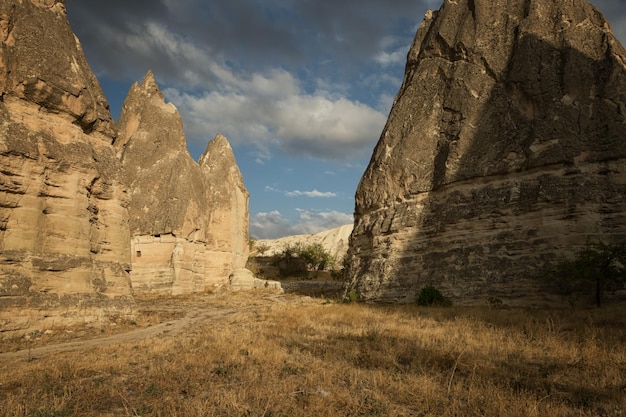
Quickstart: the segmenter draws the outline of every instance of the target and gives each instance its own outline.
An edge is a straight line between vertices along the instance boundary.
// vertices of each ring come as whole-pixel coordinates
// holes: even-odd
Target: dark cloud
[[[69,18],[84,47],[88,59],[99,78],[131,82],[141,79],[147,70],[152,69],[169,99],[177,105],[183,117],[190,142],[202,142],[219,131],[232,137],[236,144],[255,144],[265,154],[271,145],[284,154],[292,156],[306,155],[324,159],[343,160],[368,153],[380,134],[391,102],[401,83],[406,53],[427,8],[439,8],[441,0],[167,0],[110,0],[105,1],[74,1],[67,4]],[[626,0],[597,0],[593,3],[609,18],[617,36],[622,42],[626,41]]]
[[[150,24],[161,24],[169,31],[194,42],[199,48],[209,52],[217,59],[223,59],[236,69],[252,72],[264,67],[282,66],[290,69],[307,68],[316,73],[323,72],[333,75],[339,72],[357,71],[363,60],[375,54],[380,47],[381,38],[390,33],[401,33],[408,44],[425,10],[423,2],[412,0],[373,1],[296,0],[273,0],[261,2],[254,0],[228,0],[215,1],[185,0],[181,1],[165,0],[110,0],[106,2],[76,1],[67,5],[70,20],[96,70],[113,77],[135,77],[151,66],[155,71],[173,75],[173,71],[182,64],[165,55],[155,47],[150,54],[138,54],[129,40],[144,33]]]
[[[319,77],[346,80],[357,77],[372,70],[372,58],[380,51],[384,42],[394,42],[388,38],[395,36],[395,50],[407,49],[426,9],[439,7],[441,0],[268,0],[264,1],[250,0],[110,0],[104,1],[70,1],[67,5],[69,17],[96,72],[115,78],[134,79],[141,77],[148,69],[153,69],[166,83],[175,84],[182,68],[188,68],[189,64],[183,58],[165,53],[158,43],[138,46],[139,38],[155,24],[192,43],[200,50],[237,71],[250,73],[276,67]],[[594,4],[609,17],[619,38],[626,42],[626,0],[594,0]],[[208,75],[204,82],[210,86],[215,80]]]

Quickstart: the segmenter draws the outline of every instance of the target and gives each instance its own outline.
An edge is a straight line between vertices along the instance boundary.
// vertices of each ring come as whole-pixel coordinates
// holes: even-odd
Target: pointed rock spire
[[[231,148],[225,137],[218,135],[208,145],[198,165],[187,150],[180,114],[172,104],[167,105],[151,71],[140,84],[133,84],[124,103],[119,125],[120,135],[116,144],[124,166],[123,174],[130,193],[130,226],[133,237],[133,270],[130,276],[137,291],[163,291],[173,293],[197,291],[213,286],[226,284],[231,270],[243,268],[247,259],[248,243],[248,194]]]

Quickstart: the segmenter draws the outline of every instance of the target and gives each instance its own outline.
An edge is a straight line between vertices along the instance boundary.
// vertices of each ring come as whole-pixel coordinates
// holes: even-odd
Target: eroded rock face
[[[228,141],[220,135],[210,142],[198,165],[188,153],[180,116],[173,104],[165,102],[152,73],[148,73],[141,84],[133,85],[123,106],[119,124],[119,138],[114,142],[124,166],[123,176],[131,198],[130,209],[130,225],[132,237],[132,268],[131,277],[135,291],[144,292],[188,293],[226,284],[232,270],[244,267],[247,259],[248,207],[248,194]]]
[[[207,187],[206,191],[209,217],[208,224],[209,245],[215,252],[230,254],[230,259],[226,265],[234,265],[236,270],[243,268],[246,264],[249,252],[248,232],[249,222],[249,196],[229,142],[223,135],[219,134],[209,142],[205,151],[198,162],[206,180]],[[221,277],[224,272],[230,272],[223,268],[223,272],[217,271]]]
[[[6,334],[18,333],[34,326],[58,325],[99,321],[108,315],[131,315],[134,305],[128,271],[130,267],[130,237],[128,225],[127,196],[117,176],[121,168],[113,147],[114,125],[101,89],[84,58],[80,45],[70,28],[65,14],[64,1],[14,1],[0,2],[0,330]]]
[[[488,0],[446,1],[438,12],[429,12],[418,31],[408,57],[405,78],[376,149],[356,193],[355,228],[351,238],[348,273],[351,288],[355,288],[363,299],[394,302],[414,302],[416,294],[424,285],[434,285],[458,303],[483,303],[489,297],[499,297],[511,304],[542,303],[535,275],[559,256],[576,250],[589,241],[619,242],[626,238],[626,50],[618,43],[601,13],[584,0]]]

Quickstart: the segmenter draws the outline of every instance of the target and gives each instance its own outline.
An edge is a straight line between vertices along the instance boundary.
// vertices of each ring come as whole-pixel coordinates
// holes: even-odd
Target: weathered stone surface
[[[193,292],[227,284],[230,271],[245,267],[248,249],[248,194],[228,141],[220,135],[210,142],[198,165],[188,153],[180,116],[174,105],[166,102],[151,73],[148,73],[141,84],[133,84],[123,106],[119,124],[119,136],[115,143],[123,165],[123,177],[130,193],[130,225],[132,237],[132,267],[131,278],[136,292],[163,292],[176,294]]]
[[[3,96],[7,94],[33,104],[37,104],[50,113],[56,113],[80,127],[87,133],[95,130],[106,135],[101,138],[110,142],[114,134],[114,126],[105,97],[83,54],[82,49],[67,20],[64,1],[58,0],[40,1],[29,0],[25,1],[3,1],[0,5],[0,40],[3,44],[0,48],[0,91]]]
[[[282,291],[281,283],[277,281],[259,279],[255,277],[253,273],[247,269],[238,269],[233,271],[232,271],[229,277],[229,282],[230,288],[236,291],[256,289],[270,289]]]
[[[275,239],[261,239],[256,241],[253,250],[253,255],[257,257],[269,257],[282,254],[286,247],[300,244],[306,246],[316,244],[320,244],[335,260],[338,266],[341,266],[348,249],[349,238],[354,225],[350,224],[338,227],[313,234],[293,235]]]
[[[121,167],[113,149],[113,123],[100,87],[84,58],[80,45],[70,29],[65,14],[64,2],[24,0],[0,2],[0,332],[19,332],[35,326],[101,321],[107,314],[130,315],[134,306],[128,272],[130,268],[130,243],[126,194],[117,177]]]
[[[363,299],[393,302],[413,302],[417,293],[424,285],[433,284],[457,303],[483,303],[490,295],[511,304],[543,303],[535,275],[559,256],[576,250],[589,241],[617,242],[626,239],[626,52],[614,37],[603,15],[584,0],[460,0],[446,1],[438,12],[429,12],[418,31],[408,57],[404,82],[395,100],[389,119],[356,193],[355,229],[351,237],[348,274],[351,288],[355,288]]]
[[[249,220],[249,194],[246,188],[231,147],[226,138],[218,133],[215,138],[209,142],[206,149],[199,162],[202,171],[206,179],[209,219],[208,223],[209,231],[209,244],[212,249],[221,252],[231,254],[230,264],[232,269],[243,268],[247,261],[249,250],[248,234]]]

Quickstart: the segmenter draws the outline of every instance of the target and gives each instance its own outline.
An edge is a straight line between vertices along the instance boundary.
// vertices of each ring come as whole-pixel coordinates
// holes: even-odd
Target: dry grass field
[[[346,304],[320,299],[259,292],[142,299],[136,322],[117,325],[118,330],[136,332],[158,321],[173,320],[171,329],[137,339],[117,342],[104,330],[107,342],[66,348],[53,336],[41,338],[37,345],[48,345],[49,351],[34,349],[27,355],[15,356],[14,352],[0,354],[0,412],[1,416],[275,416],[626,416],[626,308],[550,311],[453,307],[439,308]],[[177,325],[187,310],[212,312]],[[4,353],[33,343],[21,341],[3,345]],[[93,340],[94,335],[71,333],[72,337]]]

